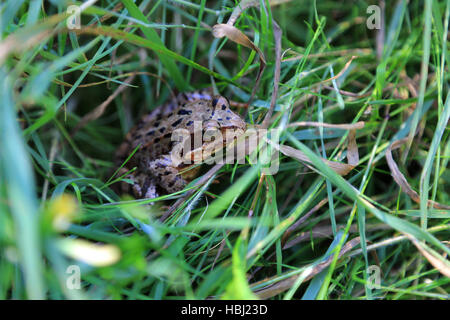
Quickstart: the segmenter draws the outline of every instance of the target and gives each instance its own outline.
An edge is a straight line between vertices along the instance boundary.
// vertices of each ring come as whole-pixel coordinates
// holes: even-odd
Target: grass
[[[351,6],[339,1],[270,1],[257,1],[238,15],[234,27],[245,33],[263,53],[267,64],[257,87],[255,83],[262,63],[257,52],[226,38],[214,38],[211,27],[226,22],[238,4],[234,1],[122,1],[52,2],[7,0],[0,7],[0,299],[204,299],[208,297],[232,299],[449,299],[449,208],[449,132],[447,126],[450,115],[448,30],[450,11],[450,1],[397,1],[386,4],[378,31],[367,28],[368,6],[379,2],[353,1]],[[256,90],[248,111],[237,109],[250,125],[262,124],[276,88],[274,81],[279,83],[273,114],[265,123],[279,133],[281,145],[292,147],[293,154],[280,153],[279,171],[274,175],[266,174],[262,162],[223,165],[209,177],[203,168],[200,185],[191,184],[183,191],[149,200],[136,200],[128,195],[116,194],[110,186],[121,178],[114,175],[113,155],[125,135],[140,117],[167,100],[172,93],[212,86],[235,102],[247,102]],[[364,127],[357,130],[322,127],[297,127],[292,124],[302,121],[347,124],[364,121]],[[67,6],[82,6],[80,29],[67,30]],[[353,170],[342,176],[326,159]],[[354,164],[345,162],[355,156],[352,140],[353,131],[359,156]],[[98,114],[89,113],[103,104]],[[371,285],[378,274],[379,286]],[[278,39],[275,21],[282,35]],[[161,221],[170,208],[173,213]],[[277,54],[277,39],[282,43]]]

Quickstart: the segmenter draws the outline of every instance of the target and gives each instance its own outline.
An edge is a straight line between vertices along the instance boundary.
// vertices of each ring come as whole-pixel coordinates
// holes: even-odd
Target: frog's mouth
[[[224,126],[220,128],[222,134],[223,134],[230,130],[235,131],[245,131],[246,129],[246,125],[240,126],[231,125],[229,126]]]
[[[244,121],[239,117],[235,117],[230,120],[229,125],[222,125],[221,129],[223,134],[224,133],[223,131],[225,130],[241,130],[245,131],[247,126],[246,122]]]

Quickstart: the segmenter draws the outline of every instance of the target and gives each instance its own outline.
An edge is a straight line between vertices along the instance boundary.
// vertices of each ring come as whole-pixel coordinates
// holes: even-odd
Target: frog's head
[[[211,128],[215,128],[221,130],[222,132],[229,129],[236,130],[241,129],[239,130],[245,131],[246,127],[246,123],[239,115],[232,112],[229,105],[229,101],[223,96],[214,96],[210,101],[205,116],[205,120],[203,128],[207,130]]]
[[[184,153],[183,157],[189,161],[196,162],[207,158],[213,155],[216,151],[233,142],[245,132],[246,124],[242,118],[230,110],[229,101],[225,98],[221,96],[213,96],[210,100],[203,99],[193,102],[190,107],[196,109],[191,112],[193,117],[195,117],[195,121],[189,120],[186,124],[189,128],[189,123],[195,125],[191,132],[191,140],[185,140],[195,143],[187,146],[188,152]],[[202,126],[201,136],[203,139],[201,145],[196,145],[196,132],[201,128],[196,128],[195,122],[201,120]],[[184,106],[183,113],[189,108]],[[221,134],[222,140],[218,134]]]

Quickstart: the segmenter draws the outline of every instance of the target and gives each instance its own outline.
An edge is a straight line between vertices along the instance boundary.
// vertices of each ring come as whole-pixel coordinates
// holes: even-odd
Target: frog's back
[[[117,152],[115,161],[117,166],[120,166],[136,148],[140,145],[136,155],[129,161],[132,166],[139,165],[136,161],[140,158],[140,154],[145,155],[148,160],[152,160],[163,154],[167,154],[170,150],[171,144],[171,136],[174,130],[178,128],[189,128],[193,123],[195,117],[195,113],[193,109],[192,102],[198,101],[205,104],[212,98],[212,91],[209,87],[208,89],[186,93],[181,93],[166,103],[156,108],[150,113],[144,116],[129,132]]]

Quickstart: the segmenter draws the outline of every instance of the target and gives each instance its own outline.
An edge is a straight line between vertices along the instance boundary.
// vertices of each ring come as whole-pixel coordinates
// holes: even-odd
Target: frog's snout
[[[230,122],[231,126],[237,129],[242,129],[244,132],[246,129],[246,124],[244,120],[240,117],[236,115]]]

